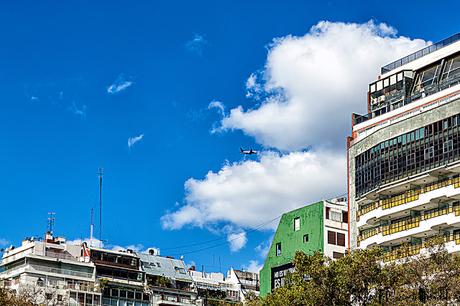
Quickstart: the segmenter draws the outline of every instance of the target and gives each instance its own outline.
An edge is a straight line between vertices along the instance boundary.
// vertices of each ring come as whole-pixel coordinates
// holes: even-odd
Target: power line
[[[199,252],[207,250],[224,245],[231,242],[246,236],[247,233],[250,233],[256,231],[270,223],[282,217],[282,215],[281,215],[277,217],[259,225],[251,229],[246,232],[244,232],[229,240],[225,238],[221,238],[213,239],[213,241],[225,240],[226,241],[217,244],[190,251],[173,254],[170,255],[175,256],[190,254]],[[201,245],[207,243],[209,243],[209,241],[206,242],[196,243],[192,245]],[[161,247],[160,250],[164,250]],[[180,247],[176,247],[176,249],[178,248]]]

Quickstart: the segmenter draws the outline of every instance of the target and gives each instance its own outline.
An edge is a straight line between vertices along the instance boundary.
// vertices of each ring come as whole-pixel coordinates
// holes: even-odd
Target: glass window
[[[434,147],[432,146],[427,148],[424,151],[424,158],[425,160],[430,159],[434,157]]]
[[[337,245],[341,246],[345,246],[345,234],[341,233],[337,233]]]
[[[336,233],[332,231],[328,231],[328,244],[336,245]]]
[[[444,142],[443,147],[443,153],[447,153],[452,151],[453,149],[453,142],[452,140],[448,140]]]
[[[298,217],[294,218],[294,222],[293,223],[294,227],[294,231],[296,231],[300,230],[300,219],[301,218]]]
[[[282,251],[281,248],[281,243],[276,243],[276,256],[280,256]]]
[[[307,243],[309,240],[309,236],[310,235],[306,234],[304,235],[303,236],[303,243]]]
[[[336,259],[342,258],[344,255],[343,253],[337,252],[333,252],[333,258]]]
[[[341,212],[335,211],[331,211],[330,214],[331,220],[339,222],[342,222],[342,216]]]

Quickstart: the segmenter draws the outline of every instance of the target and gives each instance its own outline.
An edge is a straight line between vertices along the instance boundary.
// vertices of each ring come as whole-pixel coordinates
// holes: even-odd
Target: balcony
[[[449,207],[434,209],[422,212],[420,216],[408,218],[388,225],[379,226],[372,228],[363,230],[358,237],[358,246],[365,248],[374,244],[380,244],[403,239],[413,235],[419,235],[425,232],[429,232],[444,226],[455,225],[455,226],[460,225],[460,206],[449,206]],[[440,218],[435,222],[425,222],[434,218]]]
[[[425,250],[428,246],[429,239],[425,241],[417,244],[398,247],[384,254],[383,258],[384,262],[394,261],[400,259],[406,258],[420,254]],[[444,243],[448,252],[451,253],[460,251],[460,234],[449,234],[451,235],[436,236],[430,239],[437,238],[442,238],[442,243]]]
[[[90,280],[93,276],[93,274],[91,273],[82,272],[73,270],[57,268],[47,267],[48,266],[34,265],[29,265],[30,269],[37,271],[48,273],[52,273],[55,274],[72,276],[86,278],[90,278]]]
[[[362,226],[367,223],[370,219],[375,218],[402,210],[408,207],[401,207],[401,209],[392,209],[403,205],[416,202],[416,201],[421,200],[417,205],[427,203],[432,199],[437,197],[437,194],[428,195],[433,191],[448,187],[453,188],[452,193],[446,193],[446,195],[455,195],[458,193],[455,189],[460,188],[460,177],[454,177],[426,185],[423,187],[409,190],[399,195],[393,196],[386,199],[382,199],[372,203],[361,206],[357,213],[358,226]],[[368,214],[378,210],[378,214],[373,214],[370,216],[365,216]],[[383,210],[391,210],[387,213],[383,212]]]

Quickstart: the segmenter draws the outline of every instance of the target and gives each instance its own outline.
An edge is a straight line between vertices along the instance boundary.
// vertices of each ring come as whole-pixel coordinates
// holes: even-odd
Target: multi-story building
[[[196,305],[207,305],[211,302],[218,303],[235,303],[240,302],[241,298],[239,288],[237,284],[226,279],[223,273],[217,272],[212,272],[196,271],[193,267],[188,270],[197,290],[197,296]]]
[[[81,246],[65,244],[65,239],[59,237],[55,238],[48,232],[44,239],[29,238],[24,240],[21,246],[16,248],[12,247],[6,249],[3,255],[1,266],[3,271],[0,275],[0,280],[4,286],[18,293],[31,297],[36,304],[57,305],[79,305],[83,306],[96,305],[101,305],[101,295],[99,286],[95,285],[95,267],[93,263],[86,261],[81,255]]]
[[[377,80],[369,85],[368,102],[368,115],[353,115],[352,135],[348,140],[348,185],[350,220],[349,242],[352,249],[378,246],[387,251],[385,259],[390,260],[423,252],[425,241],[436,236],[443,236],[448,252],[460,252],[460,187],[460,33],[383,67]],[[409,248],[397,249],[404,244],[410,244]]]
[[[321,252],[326,256],[333,258],[341,258],[345,253],[348,246],[347,239],[348,221],[347,204],[345,198],[317,202],[284,214],[281,218],[263,267],[260,273],[260,292],[261,296],[265,296],[274,289],[284,285],[285,276],[294,270],[293,261],[296,252],[300,251],[310,255],[316,252]]]
[[[234,283],[236,288],[238,288],[240,300],[243,303],[250,292],[254,293],[257,297],[259,295],[260,287],[260,282],[258,273],[240,270],[236,270],[232,268],[227,272],[227,282]]]
[[[110,250],[91,247],[88,254],[91,262],[95,263],[96,269],[96,276],[97,282],[101,285],[103,292],[102,299],[103,305],[124,306],[149,306],[150,300],[150,295],[144,291],[145,272],[141,270],[140,258],[132,250],[122,251]]]
[[[150,252],[150,254],[137,254],[141,261],[141,266],[146,275],[146,291],[151,295],[151,305],[189,305],[195,302],[196,298],[196,292],[195,292],[192,278],[188,272],[183,261],[168,257],[157,256]]]

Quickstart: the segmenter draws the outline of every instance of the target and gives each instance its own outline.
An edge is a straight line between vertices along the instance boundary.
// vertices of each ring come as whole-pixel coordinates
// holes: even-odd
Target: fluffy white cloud
[[[92,246],[101,248],[104,247],[104,243],[101,240],[94,238],[93,237],[92,242],[90,238],[86,238],[82,239],[78,239],[70,240],[65,241],[69,244],[74,245],[80,245],[84,242],[85,242],[89,245],[87,246]]]
[[[322,21],[312,27],[308,33],[301,37],[289,36],[275,39],[269,51],[265,68],[263,72],[264,84],[259,84],[255,75],[251,75],[247,81],[248,97],[263,91],[264,99],[261,104],[251,109],[245,109],[241,106],[231,109],[229,113],[220,123],[220,131],[238,129],[255,138],[257,142],[267,147],[275,147],[282,150],[295,150],[311,146],[323,146],[344,147],[346,135],[350,132],[350,120],[352,112],[366,112],[366,93],[368,83],[375,79],[381,66],[426,46],[427,42],[420,39],[412,39],[396,35],[395,29],[383,23],[377,24],[371,21],[363,24]]]
[[[144,135],[145,134],[140,134],[140,135],[128,138],[127,144],[128,142],[128,148],[130,148],[135,144],[143,139]]]
[[[243,265],[243,269],[250,272],[259,273],[263,266],[263,263],[260,263],[256,260],[250,260],[248,265]]]
[[[323,151],[319,154],[314,152],[293,152],[284,156],[274,152],[262,152],[259,161],[249,160],[224,165],[218,172],[209,172],[203,180],[193,179],[186,180],[185,187],[186,193],[185,204],[177,210],[169,213],[162,217],[162,224],[165,229],[179,229],[186,225],[191,225],[201,227],[223,221],[242,227],[255,227],[280,215],[285,212],[322,199],[344,193],[346,189],[346,162],[345,155],[328,151]],[[266,225],[265,228],[276,228],[276,221]]]
[[[3,238],[0,238],[0,246],[5,246],[9,244],[10,242],[7,240]]]
[[[236,232],[230,233],[227,236],[227,240],[229,244],[230,250],[232,252],[236,252],[240,250],[246,245],[247,241],[247,236],[245,231],[241,230]]]
[[[125,90],[129,87],[133,85],[134,83],[131,79],[131,77],[129,77],[123,74],[120,74],[114,82],[114,83],[110,85],[107,89],[107,93],[113,95]]]

